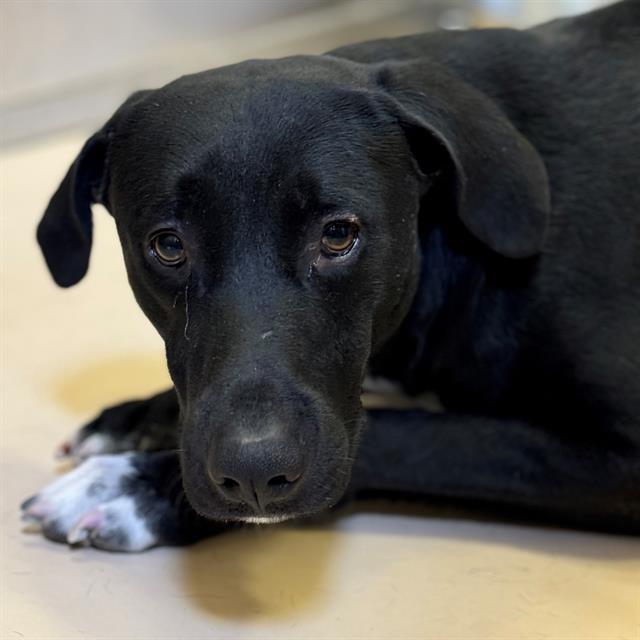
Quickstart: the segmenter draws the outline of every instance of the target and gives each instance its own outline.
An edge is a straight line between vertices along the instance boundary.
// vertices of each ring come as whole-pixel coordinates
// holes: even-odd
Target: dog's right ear
[[[51,274],[56,283],[63,287],[69,287],[80,281],[87,272],[92,241],[92,227],[91,204],[96,203],[107,205],[105,196],[107,183],[106,166],[108,135],[102,130],[92,136],[85,144],[50,201],[37,229],[37,238]]]
[[[92,224],[91,205],[95,203],[102,204],[111,212],[108,195],[109,179],[109,143],[111,134],[117,123],[154,90],[141,90],[130,95],[101,129],[87,140],[50,202],[38,226],[37,238],[51,274],[56,283],[63,287],[69,287],[80,281],[87,272],[92,242]]]

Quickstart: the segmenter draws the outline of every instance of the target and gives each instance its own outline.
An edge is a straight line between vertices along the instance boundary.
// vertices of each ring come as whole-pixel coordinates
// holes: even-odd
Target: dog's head
[[[63,287],[77,283],[87,271],[91,241],[91,203],[102,202],[115,218],[131,286],[140,305],[164,339],[170,372],[180,399],[183,426],[181,444],[184,483],[189,500],[200,513],[217,519],[274,520],[318,511],[336,502],[345,490],[363,421],[361,386],[370,355],[396,330],[411,305],[420,272],[419,216],[456,215],[473,235],[493,251],[515,258],[540,251],[548,209],[546,179],[539,157],[492,103],[438,67],[366,66],[327,56],[249,62],[182,78],[160,89],[134,94],[86,144],[51,201],[37,232],[52,277]],[[425,195],[436,180],[445,181],[451,191],[446,213],[424,210]]]

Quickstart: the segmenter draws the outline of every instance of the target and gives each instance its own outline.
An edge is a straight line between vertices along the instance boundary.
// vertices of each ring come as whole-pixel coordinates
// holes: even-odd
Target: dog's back
[[[533,144],[544,161],[549,177],[553,210],[550,232],[532,289],[524,340],[532,345],[531,352],[523,355],[527,371],[526,380],[555,378],[553,371],[559,372],[555,393],[567,394],[568,369],[577,373],[583,384],[571,393],[604,395],[625,413],[640,412],[640,202],[640,189],[631,189],[640,173],[640,2],[627,0],[578,17],[559,19],[527,30],[489,29],[460,32],[438,32],[362,44],[335,50],[332,54],[365,63],[426,59],[433,60],[454,71],[460,78],[494,100],[520,132]]]
[[[334,50],[333,55],[367,63],[412,60],[427,58],[455,71],[460,78],[493,99],[523,134],[534,144],[549,165],[555,195],[564,186],[557,180],[558,174],[572,169],[560,165],[567,162],[567,153],[581,159],[593,153],[609,158],[597,171],[605,170],[620,155],[623,172],[639,175],[640,155],[636,151],[640,139],[640,1],[625,0],[599,10],[575,17],[558,19],[524,31],[509,29],[489,29],[431,33],[363,43]]]

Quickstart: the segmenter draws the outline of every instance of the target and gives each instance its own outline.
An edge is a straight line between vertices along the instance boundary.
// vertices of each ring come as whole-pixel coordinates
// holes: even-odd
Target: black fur
[[[640,533],[640,3],[628,0],[580,17],[555,21],[526,31],[504,29],[435,33],[354,45],[324,55],[249,62],[181,78],[161,89],[135,94],[85,146],[45,213],[37,235],[55,280],[64,287],[76,283],[87,270],[91,238],[90,203],[103,202],[115,217],[131,284],[139,304],[164,338],[182,420],[172,446],[179,445],[185,493],[197,513],[218,520],[241,520],[258,515],[293,518],[334,505],[348,489],[394,491],[477,500],[519,509],[573,525]],[[366,369],[400,383],[407,394],[436,390],[448,412],[363,411],[359,399]],[[360,218],[359,242],[346,258],[322,259],[318,246],[325,222],[346,215]],[[266,504],[223,488],[217,478],[276,476],[279,468],[302,474],[282,495],[272,486]],[[163,267],[149,251],[150,234],[165,227],[179,230],[190,257],[182,267]],[[112,410],[104,431],[138,428],[129,405]],[[176,420],[169,416],[160,448],[168,447]],[[170,392],[160,400],[168,416],[177,410]],[[164,460],[167,454],[149,454],[145,461]]]

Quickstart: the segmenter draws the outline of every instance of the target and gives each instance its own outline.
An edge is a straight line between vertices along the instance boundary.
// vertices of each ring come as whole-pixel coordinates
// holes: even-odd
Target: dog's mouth
[[[214,521],[258,525],[269,525],[278,524],[288,521],[312,517],[331,508],[340,500],[344,493],[344,488],[339,488],[334,495],[315,496],[311,495],[302,496],[290,506],[280,505],[278,509],[274,508],[268,508],[260,512],[243,505],[227,504],[221,503],[210,496],[203,498],[193,496],[187,498],[193,509],[201,516]]]
[[[202,516],[212,520],[230,522],[265,525],[281,523],[290,520],[313,516],[330,508],[340,501],[346,489],[349,473],[346,471],[327,476],[324,481],[311,482],[303,486],[293,495],[287,499],[263,506],[256,506],[243,501],[231,501],[226,499],[210,487],[202,486],[195,490],[187,485],[185,493],[188,501],[194,510]]]

